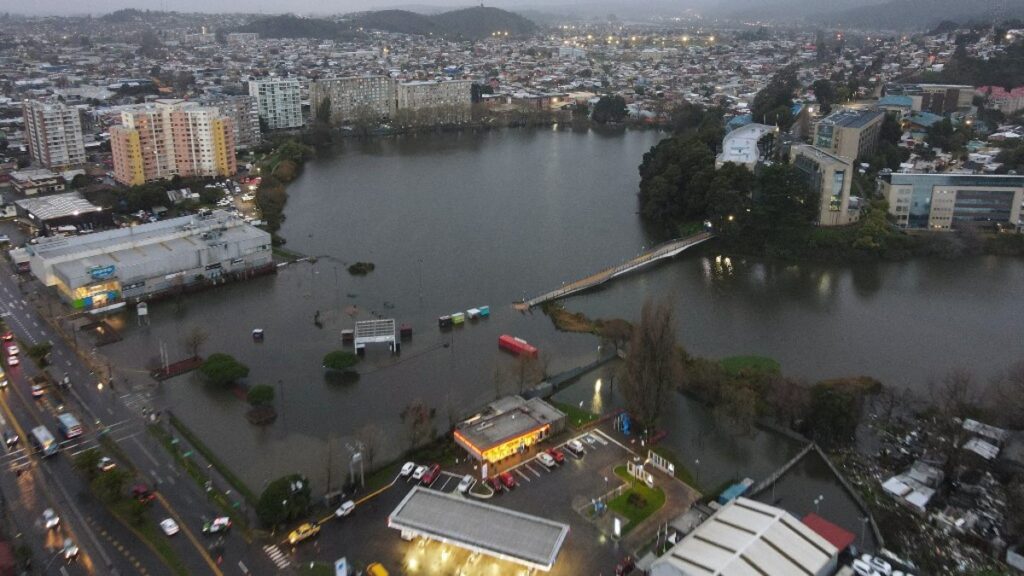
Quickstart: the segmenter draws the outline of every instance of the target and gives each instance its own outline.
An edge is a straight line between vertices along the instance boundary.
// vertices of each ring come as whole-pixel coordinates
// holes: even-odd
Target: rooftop
[[[820,122],[830,124],[838,127],[857,128],[862,128],[884,114],[882,111],[874,110],[865,110],[841,109],[831,113]]]
[[[465,498],[461,496],[432,490],[416,485],[388,517],[388,527],[409,531],[452,543],[471,550],[548,571],[553,566],[562,545],[569,532],[569,526],[557,522]]]
[[[24,210],[32,214],[41,221],[45,221],[68,216],[76,216],[84,212],[102,211],[102,208],[92,204],[77,192],[69,192],[60,194],[22,199],[14,202]]]
[[[518,396],[512,396],[492,403],[484,412],[458,425],[455,432],[477,448],[482,451],[552,423],[563,417],[562,413],[539,398],[532,398],[527,401]]]

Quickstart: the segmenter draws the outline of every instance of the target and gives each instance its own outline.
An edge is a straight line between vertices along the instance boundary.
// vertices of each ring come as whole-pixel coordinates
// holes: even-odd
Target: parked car
[[[145,504],[155,499],[156,497],[155,493],[146,485],[141,483],[133,486],[131,491],[134,499]]]
[[[3,434],[4,442],[7,447],[13,447],[17,445],[20,439],[17,433],[12,430],[8,428],[9,429],[4,429]]]
[[[554,458],[546,452],[542,452],[537,456],[537,460],[546,467],[550,469],[556,468],[557,464]]]
[[[411,475],[414,471],[416,467],[415,463],[410,461],[405,463],[401,469],[400,474],[403,477],[407,477]]]
[[[14,340],[14,336],[13,332],[9,331],[5,331],[0,337],[0,341],[5,342],[11,342]]]
[[[76,558],[79,553],[79,547],[69,538],[65,538],[63,544],[61,552],[63,556],[65,561],[69,561]]]
[[[8,356],[17,356],[20,352],[20,350],[16,343],[12,341],[8,341],[6,348],[6,352]]]
[[[507,472],[502,472],[499,476],[500,479],[505,488],[510,490],[516,487],[517,483],[514,477],[511,473],[506,471]]]
[[[7,364],[9,367],[13,366],[17,366],[20,364],[20,360],[18,356],[16,355],[10,355],[12,356],[7,356]]]
[[[231,528],[232,524],[230,517],[217,517],[211,521],[205,522],[202,528],[202,532],[206,534],[214,534],[226,532]]]
[[[179,532],[179,526],[174,520],[170,518],[166,518],[159,523],[161,530],[168,536],[173,536]]]
[[[462,478],[457,487],[459,493],[463,494],[467,493],[472,486],[475,480],[472,475],[467,474]]]
[[[353,512],[355,508],[355,503],[351,500],[343,502],[335,511],[335,516],[339,518],[347,516]]]
[[[627,556],[616,566],[615,573],[616,576],[623,576],[632,572],[635,568],[635,561],[631,556]]]
[[[597,440],[590,434],[584,435],[584,439],[591,447],[595,447],[597,444]]]
[[[487,478],[486,482],[494,492],[496,495],[501,493],[503,484],[500,479],[496,475],[491,477]]]
[[[429,486],[436,480],[439,475],[441,470],[440,465],[435,463],[431,465],[427,472],[423,475],[421,480],[422,484]]]
[[[305,523],[289,533],[287,540],[292,545],[296,544],[312,537],[318,534],[320,530],[319,524],[311,523]]]
[[[57,527],[60,523],[60,519],[53,509],[48,508],[44,510],[42,518],[44,525],[46,529],[52,529]]]
[[[892,565],[888,562],[879,557],[868,554],[862,554],[860,559],[871,567],[876,572],[884,576],[890,576],[892,572]]]
[[[34,382],[31,386],[31,394],[34,398],[38,398],[42,397],[45,393],[45,389],[42,385]]]
[[[545,452],[554,459],[556,463],[560,464],[564,462],[565,456],[564,458],[564,453],[559,450],[555,448],[550,448]]]
[[[421,480],[428,469],[428,467],[424,465],[416,466],[414,473],[413,471],[412,478],[415,480]]]
[[[578,440],[574,439],[565,444],[565,448],[572,453],[578,457],[582,457],[584,455],[585,451],[583,443]]]
[[[102,456],[97,465],[98,469],[104,472],[110,471],[116,467],[116,463],[110,458],[106,456]]]

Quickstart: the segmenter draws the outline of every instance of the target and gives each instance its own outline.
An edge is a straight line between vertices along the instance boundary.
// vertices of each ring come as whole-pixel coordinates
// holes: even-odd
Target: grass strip
[[[598,419],[598,415],[582,409],[576,406],[566,403],[549,400],[549,402],[559,410],[566,414],[568,422],[575,429],[579,429]]]
[[[142,541],[163,560],[173,573],[182,576],[189,576],[190,572],[153,521],[143,516],[141,522],[131,522],[131,508],[133,501],[129,499],[123,499],[108,507],[112,514],[141,541]]]
[[[614,469],[615,474],[633,486],[608,502],[608,508],[627,519],[629,523],[623,528],[623,533],[627,533],[663,506],[667,497],[661,488],[650,488],[642,482],[628,475],[625,466],[619,466]],[[642,502],[642,505],[636,505],[635,502]]]
[[[250,506],[255,506],[259,499],[240,478],[239,478],[204,444],[175,416],[169,413],[169,420],[173,427],[225,478],[246,501]]]

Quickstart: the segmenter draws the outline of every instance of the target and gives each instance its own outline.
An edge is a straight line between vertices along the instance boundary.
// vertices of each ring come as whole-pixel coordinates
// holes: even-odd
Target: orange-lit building
[[[525,400],[519,396],[510,396],[491,403],[482,412],[463,422],[456,427],[454,434],[455,441],[477,460],[494,463],[521,452],[546,438],[563,430],[565,425],[565,414],[539,398]]]

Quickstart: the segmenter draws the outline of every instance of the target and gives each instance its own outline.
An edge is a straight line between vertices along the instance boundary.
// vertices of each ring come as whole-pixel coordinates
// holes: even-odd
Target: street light
[[[818,495],[814,500],[813,502],[815,506],[816,514],[818,514],[820,504],[824,499],[823,495]]]

